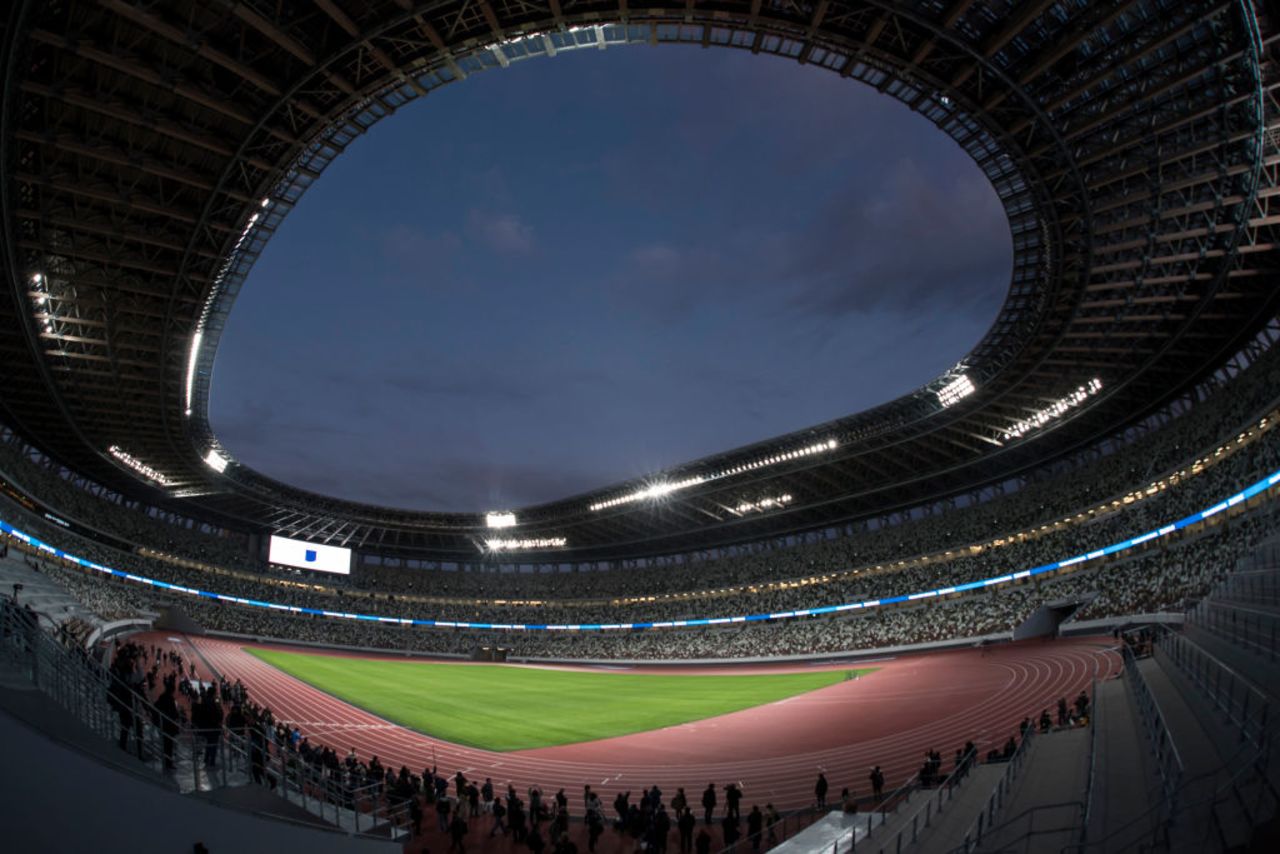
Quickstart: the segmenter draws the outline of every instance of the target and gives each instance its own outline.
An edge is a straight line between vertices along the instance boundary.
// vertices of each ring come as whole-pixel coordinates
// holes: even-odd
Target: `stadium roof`
[[[566,541],[567,548],[535,547],[535,559],[604,559],[695,549],[814,528],[909,505],[1000,479],[1074,448],[1150,412],[1220,365],[1273,315],[1277,173],[1274,30],[1263,5],[1233,0],[827,2],[657,0],[635,10],[622,1],[206,0],[145,4],[128,0],[17,0],[3,24],[3,107],[0,130],[3,286],[0,291],[0,417],[63,463],[104,484],[167,507],[242,529],[274,531],[377,553],[469,560],[486,538]],[[731,47],[789,57],[865,83],[904,102],[954,138],[989,176],[1008,213],[1015,251],[1009,297],[992,329],[956,367],[916,392],[866,412],[583,495],[513,511],[515,520],[373,507],[287,487],[224,457],[207,419],[209,380],[219,336],[244,276],[282,218],[350,141],[389,113],[442,85],[519,60],[628,43],[681,43]]]

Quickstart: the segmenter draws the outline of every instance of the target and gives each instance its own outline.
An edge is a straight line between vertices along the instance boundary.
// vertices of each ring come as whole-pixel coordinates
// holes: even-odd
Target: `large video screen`
[[[352,553],[350,549],[314,543],[272,535],[270,539],[268,559],[271,563],[309,570],[347,575],[351,573]]]

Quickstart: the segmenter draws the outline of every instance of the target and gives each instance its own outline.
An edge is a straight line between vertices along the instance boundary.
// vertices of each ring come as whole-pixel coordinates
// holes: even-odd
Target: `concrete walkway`
[[[994,816],[994,829],[982,838],[981,850],[999,850],[1033,833],[1029,840],[1032,850],[1060,851],[1064,846],[1079,842],[1089,774],[1090,734],[1089,728],[1077,728],[1037,736],[1030,745],[1030,752],[1013,789],[1002,810]]]
[[[1099,683],[1094,700],[1094,722],[1097,727],[1095,768],[1087,837],[1091,843],[1109,841],[1117,842],[1114,847],[1108,844],[1104,850],[1119,850],[1126,847],[1122,842],[1151,838],[1158,817],[1154,810],[1161,798],[1160,781],[1152,765],[1148,739],[1138,715],[1134,699],[1126,678]]]

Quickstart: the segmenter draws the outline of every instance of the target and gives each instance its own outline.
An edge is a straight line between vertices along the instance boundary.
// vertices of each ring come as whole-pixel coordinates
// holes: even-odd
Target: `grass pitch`
[[[268,663],[324,691],[386,719],[450,742],[497,751],[509,751],[574,743],[651,730],[725,714],[801,694],[870,672],[875,668],[762,675],[676,675],[548,670],[498,665],[467,665],[342,657],[249,648],[249,652]]]

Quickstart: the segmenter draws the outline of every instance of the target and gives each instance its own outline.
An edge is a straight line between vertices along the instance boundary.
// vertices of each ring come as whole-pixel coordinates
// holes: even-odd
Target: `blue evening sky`
[[[990,327],[1008,289],[1011,259],[1009,230],[994,191],[965,153],[928,122],[873,90],[811,66],[728,50],[626,47],[524,62],[443,88],[383,121],[335,161],[284,222],[251,273],[231,315],[216,360],[210,413],[214,430],[236,459],[287,483],[347,498],[414,509],[469,510],[516,508],[575,494],[874,406],[925,383],[962,357]]]

